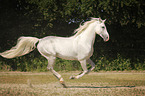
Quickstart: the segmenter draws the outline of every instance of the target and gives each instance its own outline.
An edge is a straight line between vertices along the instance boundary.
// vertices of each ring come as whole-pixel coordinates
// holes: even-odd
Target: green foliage
[[[78,61],[75,61],[65,60],[57,58],[56,61],[56,65],[55,63],[54,69],[55,67],[57,71],[64,71],[62,70],[68,71],[72,71],[81,70],[81,67]]]
[[[144,16],[145,10],[145,4],[143,0],[0,0],[0,27],[1,31],[0,36],[0,52],[2,52],[9,49],[16,44],[16,40],[21,36],[32,36],[40,38],[50,35],[65,36],[70,36],[80,23],[80,22],[88,20],[89,17],[100,17],[103,19],[107,19],[106,26],[110,36],[110,42],[104,43],[100,37],[97,37],[96,42],[94,45],[94,49],[95,49],[93,57],[92,57],[96,64],[96,68],[95,71],[104,70],[145,70],[145,58],[144,56],[145,52],[145,48],[144,44],[145,38],[144,39],[145,34],[144,29],[145,31],[145,14]],[[0,70],[9,70],[30,71],[47,71],[46,67],[47,65],[47,61],[44,57],[37,56],[38,54],[33,53],[26,56],[21,57],[10,60],[0,57]],[[58,72],[64,70],[68,71],[75,70],[81,70],[79,62],[75,61],[70,61],[59,59],[56,60],[55,68]]]
[[[116,70],[114,71],[122,70],[120,71],[127,70],[131,70],[132,69],[131,66],[131,61],[128,59],[126,59],[122,58],[119,54],[116,59],[110,60],[109,60],[105,57],[101,57],[97,60],[96,65],[95,71],[103,70],[108,71],[113,71]]]
[[[134,64],[136,70],[145,70],[145,60],[142,64],[139,60],[138,58],[137,63]]]
[[[51,24],[49,23],[55,20],[64,20],[66,21],[74,19],[75,21],[85,19],[89,17],[100,17],[104,19],[107,19],[107,23],[110,24],[118,23],[122,25],[126,25],[130,23],[134,23],[137,24],[138,27],[142,27],[140,26],[145,25],[145,18],[144,14],[145,12],[144,10],[145,4],[143,1],[143,0],[121,0],[27,0],[24,2],[28,3],[27,6],[27,10],[30,10],[27,12],[31,12],[29,14],[33,12],[37,13],[40,15],[39,18],[41,21],[45,21],[46,20],[50,22],[46,24],[49,25]],[[21,2],[23,1],[19,0],[17,1]]]
[[[49,70],[47,68],[48,62],[44,57],[39,55],[40,56],[35,57],[31,54],[27,56],[18,57],[10,60],[2,61],[0,63],[0,70],[3,71],[26,71],[28,72],[30,71],[45,72]],[[70,71],[81,70],[81,67],[78,61],[63,60],[58,58],[57,58],[55,63],[54,68],[57,71]]]
[[[5,62],[0,62],[0,71],[12,71],[12,69],[10,65],[4,64],[3,63]]]
[[[23,57],[19,57],[11,60],[9,62],[7,61],[1,61],[0,64],[0,70],[3,71],[21,71],[31,71],[44,72],[48,71],[47,66],[48,62],[44,57],[40,56],[33,59],[31,58],[33,57],[26,58],[24,55]],[[107,71],[116,71],[133,70],[145,70],[145,63],[138,62],[133,65],[135,66],[133,69],[130,59],[126,59],[122,57],[122,56],[118,54],[117,58],[112,60],[105,57],[100,57],[96,60],[95,64],[96,64],[94,71],[98,71],[102,70]],[[62,59],[57,58],[55,63],[54,68],[57,71],[71,71],[82,70],[80,63],[77,61],[64,60]],[[88,68],[92,66],[88,65]]]

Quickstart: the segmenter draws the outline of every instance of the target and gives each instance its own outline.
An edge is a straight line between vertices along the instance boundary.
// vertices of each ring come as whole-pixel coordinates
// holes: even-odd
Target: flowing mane
[[[83,32],[90,24],[96,21],[99,21],[99,18],[91,18],[91,20],[86,22],[82,25],[80,23],[79,29],[78,27],[75,31],[74,29],[74,33],[76,33],[74,36],[76,37],[77,36]]]

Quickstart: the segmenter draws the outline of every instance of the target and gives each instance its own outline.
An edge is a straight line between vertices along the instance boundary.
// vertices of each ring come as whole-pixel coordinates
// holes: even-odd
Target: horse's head
[[[96,34],[100,35],[104,40],[104,41],[108,41],[109,39],[109,35],[107,31],[106,27],[104,23],[105,23],[106,19],[105,20],[101,20],[99,17],[97,20],[97,25],[95,29]]]

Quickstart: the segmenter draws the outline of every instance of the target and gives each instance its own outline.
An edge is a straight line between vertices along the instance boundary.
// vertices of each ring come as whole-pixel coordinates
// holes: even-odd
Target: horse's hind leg
[[[66,87],[66,86],[63,79],[60,74],[56,72],[53,68],[53,66],[55,62],[56,57],[50,56],[46,59],[48,59],[48,66],[47,67],[53,74],[60,82],[63,86],[65,89]]]

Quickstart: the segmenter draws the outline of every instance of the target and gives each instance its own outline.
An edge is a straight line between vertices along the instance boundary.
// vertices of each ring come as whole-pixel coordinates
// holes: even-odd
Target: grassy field
[[[78,73],[80,72],[58,72],[61,73],[65,80],[65,82],[68,88],[63,88],[59,83],[57,79],[49,72],[42,73],[22,72],[0,72],[0,96],[145,96],[145,71],[138,72],[134,71],[130,72],[92,72],[79,79],[70,80],[69,77]]]

